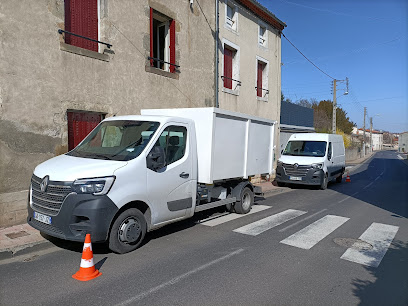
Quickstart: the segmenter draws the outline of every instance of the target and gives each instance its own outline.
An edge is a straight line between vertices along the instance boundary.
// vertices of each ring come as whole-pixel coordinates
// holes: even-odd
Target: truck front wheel
[[[123,212],[117,217],[112,226],[109,237],[109,249],[116,253],[123,254],[135,250],[141,243],[146,233],[146,227],[147,229],[146,221],[143,214],[139,210],[135,208],[130,208]]]
[[[241,191],[240,200],[241,201],[237,201],[234,206],[235,212],[239,214],[245,214],[249,212],[254,202],[254,195],[250,188],[246,187]]]

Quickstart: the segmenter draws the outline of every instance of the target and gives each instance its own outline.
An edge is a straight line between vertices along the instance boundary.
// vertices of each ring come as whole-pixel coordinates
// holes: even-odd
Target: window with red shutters
[[[224,88],[232,89],[232,85],[233,65],[233,61],[234,53],[236,53],[232,50],[227,48],[224,48]]]
[[[176,29],[176,21],[158,12],[152,8],[150,8],[150,66],[164,70],[173,73],[176,71]]]
[[[263,66],[262,62],[258,61],[257,74],[257,95],[258,97],[262,97],[262,82]]]
[[[75,148],[95,127],[100,123],[103,118],[102,114],[90,112],[83,112],[67,111],[68,123],[68,149],[69,151]]]
[[[91,39],[98,40],[98,0],[65,0],[65,31],[80,35]],[[98,52],[98,43],[79,37],[78,37],[65,33],[65,43],[93,51]]]

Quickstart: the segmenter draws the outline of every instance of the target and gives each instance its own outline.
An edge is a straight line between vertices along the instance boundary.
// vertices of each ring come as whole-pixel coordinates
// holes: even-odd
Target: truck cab
[[[30,185],[28,224],[49,235],[68,240],[83,241],[87,232],[92,234],[93,242],[110,240],[115,241],[117,246],[111,246],[116,252],[123,252],[121,245],[133,247],[141,241],[146,231],[192,215],[196,197],[196,158],[194,125],[192,121],[184,118],[141,116],[109,117],[99,125],[74,149],[66,154],[58,156],[43,163],[35,168]],[[129,214],[112,227],[117,229],[116,237],[109,238],[111,225],[121,213],[133,208],[140,212],[143,216]]]

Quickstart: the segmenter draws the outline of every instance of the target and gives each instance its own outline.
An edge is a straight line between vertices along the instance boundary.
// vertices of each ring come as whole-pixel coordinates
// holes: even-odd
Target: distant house
[[[297,133],[308,133],[315,132],[314,125],[314,113],[313,109],[305,107],[285,101],[281,101],[280,128],[280,143],[281,149],[280,151],[284,149],[288,140],[292,134]]]
[[[398,152],[408,152],[408,132],[404,132],[399,135],[398,144]]]
[[[366,129],[365,133],[366,141],[365,140],[366,145],[366,149],[370,149],[370,143],[371,143],[372,150],[375,151],[382,150],[383,148],[383,132],[381,131],[376,130],[372,130],[372,138],[370,142],[370,130],[371,129]],[[354,126],[352,133],[355,135],[364,135],[364,131],[362,128],[358,129]]]

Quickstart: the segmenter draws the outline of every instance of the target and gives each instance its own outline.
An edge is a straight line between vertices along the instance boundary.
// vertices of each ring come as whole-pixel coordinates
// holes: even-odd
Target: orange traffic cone
[[[93,260],[93,254],[90,234],[86,234],[85,242],[84,244],[80,268],[72,277],[78,280],[83,281],[88,281],[102,275],[99,271],[95,268]]]
[[[346,182],[351,182],[350,175],[349,177],[349,172],[347,172]]]

